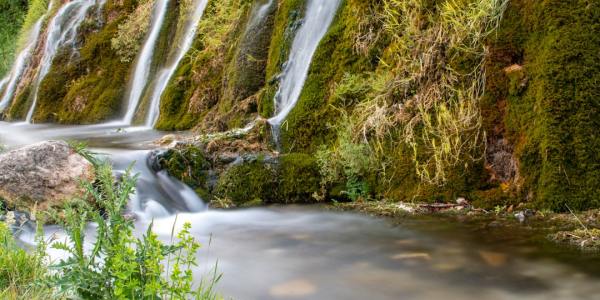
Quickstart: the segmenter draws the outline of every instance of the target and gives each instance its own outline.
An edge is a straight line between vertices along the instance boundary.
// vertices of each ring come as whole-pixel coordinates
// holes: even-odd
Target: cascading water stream
[[[147,38],[137,59],[137,60],[129,94],[127,110],[122,122],[128,125],[131,125],[140,100],[149,80],[150,74],[150,68],[152,64],[152,60],[155,50],[157,41],[164,22],[169,0],[158,0],[156,6],[150,31],[150,33]]]
[[[255,26],[265,18],[270,9],[274,2],[274,0],[269,0],[269,1],[259,6],[251,18],[251,21],[247,27],[248,28]]]
[[[8,83],[8,82],[10,79],[10,74],[8,75],[1,80],[0,81],[0,93],[2,93],[5,87]]]
[[[177,68],[180,62],[191,47],[197,31],[198,23],[201,19],[208,2],[208,0],[199,0],[194,2],[194,9],[185,27],[184,31],[183,40],[178,49],[174,60],[170,66],[160,71],[156,79],[156,84],[151,94],[149,110],[145,123],[145,126],[150,127],[154,127],[158,119],[160,110],[160,99],[170,80]]]
[[[275,116],[269,119],[269,123],[272,125],[275,140],[278,141],[279,131],[282,123],[296,104],[299,98],[309,71],[312,58],[321,40],[327,32],[335,16],[341,0],[309,0],[303,23],[296,34],[292,44],[288,60],[285,64],[281,75],[279,88],[274,98],[275,110]]]
[[[31,123],[32,117],[35,111],[38,97],[39,88],[41,83],[50,70],[53,61],[59,48],[69,45],[73,46],[75,44],[79,27],[86,17],[89,9],[96,4],[96,0],[74,0],[61,7],[49,25],[44,49],[39,71],[33,89],[33,102],[28,112],[26,119],[26,123]]]
[[[3,111],[8,105],[12,99],[17,86],[22,75],[26,68],[28,67],[32,53],[38,41],[41,30],[46,14],[43,14],[36,22],[30,31],[27,44],[17,57],[9,75],[2,81],[6,87],[4,90],[4,94],[0,100],[0,111]],[[53,1],[51,1],[47,10],[50,11],[53,5]],[[0,92],[4,87],[0,83]]]

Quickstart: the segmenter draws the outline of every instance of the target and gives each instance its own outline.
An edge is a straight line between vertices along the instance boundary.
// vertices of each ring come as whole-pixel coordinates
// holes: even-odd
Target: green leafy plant
[[[326,186],[338,183],[345,183],[346,188],[344,193],[353,201],[363,198],[368,198],[370,190],[366,179],[377,171],[377,163],[373,156],[368,144],[354,141],[352,129],[348,120],[347,116],[344,116],[338,132],[338,139],[333,148],[322,147],[316,154],[317,163],[319,167],[322,178],[322,185]]]
[[[114,179],[111,168],[106,162],[97,166],[97,183],[83,183],[89,195],[101,209],[92,211],[84,202],[65,208],[64,218],[60,220],[68,235],[67,240],[53,243],[50,247],[68,252],[67,258],[52,266],[55,273],[50,280],[60,296],[92,299],[218,299],[217,295],[212,291],[213,286],[219,279],[216,272],[208,283],[194,288],[191,268],[197,264],[195,255],[200,245],[189,232],[190,224],[185,224],[183,229],[178,235],[179,242],[173,245],[166,245],[161,242],[156,234],[152,232],[152,223],[142,237],[135,237],[133,233],[134,227],[133,220],[123,215],[123,210],[135,187],[137,176],[132,174],[128,169],[117,183]],[[90,251],[85,251],[86,228],[88,220],[93,220],[97,225],[97,236]],[[174,266],[172,270],[165,270],[164,263]]]

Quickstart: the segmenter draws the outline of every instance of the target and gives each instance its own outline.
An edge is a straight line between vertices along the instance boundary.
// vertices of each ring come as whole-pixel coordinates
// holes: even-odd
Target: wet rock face
[[[93,165],[83,157],[72,150],[67,143],[60,141],[46,141],[0,154],[0,196],[10,208],[25,208],[30,209],[37,204],[37,208],[42,210],[54,206],[60,205],[65,201],[82,194],[81,181],[91,181],[95,178]]]

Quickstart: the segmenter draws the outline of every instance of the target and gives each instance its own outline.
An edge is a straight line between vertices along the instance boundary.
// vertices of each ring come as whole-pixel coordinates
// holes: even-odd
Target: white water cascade
[[[9,76],[7,76],[0,81],[0,92],[2,91],[7,84],[10,78],[10,74]]]
[[[156,78],[156,84],[151,94],[149,110],[145,123],[145,126],[150,127],[154,127],[158,119],[160,110],[160,99],[170,80],[177,68],[180,62],[191,47],[197,31],[198,23],[201,19],[208,2],[208,0],[199,0],[194,2],[194,10],[190,15],[189,19],[184,29],[183,42],[179,44],[179,49],[178,49],[174,60],[171,65],[159,72]]]
[[[250,22],[249,26],[246,27],[248,28],[252,28],[250,27],[255,26],[264,19],[274,2],[274,0],[267,0],[269,1],[259,6],[253,15]]]
[[[8,105],[12,99],[17,86],[21,77],[29,64],[32,53],[38,41],[43,22],[47,14],[43,14],[36,22],[29,32],[29,37],[26,45],[22,51],[18,55],[9,74],[2,81],[3,84],[0,84],[0,91],[6,86],[4,93],[0,101],[0,111],[3,111]],[[47,11],[51,10],[53,3],[51,0]]]
[[[157,41],[164,22],[169,0],[158,0],[156,3],[156,7],[154,12],[152,25],[148,36],[137,59],[128,99],[128,105],[126,113],[122,121],[127,125],[131,125],[140,100],[149,80],[150,70],[152,63],[152,59],[154,54]]]
[[[289,113],[295,106],[299,98],[309,71],[312,58],[321,40],[327,32],[335,16],[341,0],[309,0],[303,23],[296,34],[292,44],[288,60],[285,64],[281,75],[279,88],[274,98],[275,110],[275,115],[269,121],[273,128],[276,141],[278,138],[278,132],[281,125]]]
[[[61,7],[49,24],[45,45],[39,71],[33,89],[33,103],[29,110],[25,122],[30,123],[36,107],[39,89],[41,83],[50,70],[53,61],[59,48],[69,45],[74,46],[77,37],[78,29],[87,16],[88,10],[96,4],[96,0],[74,0]]]

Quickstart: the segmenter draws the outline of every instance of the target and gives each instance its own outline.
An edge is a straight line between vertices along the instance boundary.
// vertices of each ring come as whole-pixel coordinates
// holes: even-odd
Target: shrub
[[[329,186],[339,183],[345,184],[346,188],[344,192],[351,200],[357,200],[361,198],[368,198],[370,191],[368,180],[376,173],[378,168],[377,163],[368,144],[354,141],[354,135],[347,116],[344,116],[339,127],[337,142],[334,144],[333,148],[322,147],[316,154],[317,160],[322,178],[322,185]]]

